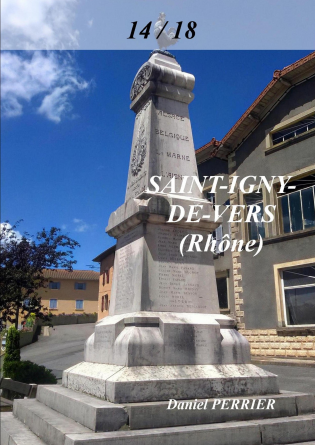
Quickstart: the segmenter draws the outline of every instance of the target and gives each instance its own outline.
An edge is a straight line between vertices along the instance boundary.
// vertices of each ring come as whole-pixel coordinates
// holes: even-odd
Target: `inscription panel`
[[[161,190],[172,178],[175,178],[176,188],[180,188],[184,176],[197,176],[197,167],[195,157],[193,139],[190,120],[188,110],[188,105],[183,103],[178,102],[159,97],[154,103],[152,107],[152,131],[151,140],[152,162],[150,162],[149,177],[154,175],[161,176],[160,186]],[[197,187],[193,186],[192,190],[194,197],[201,197],[201,194]]]
[[[153,226],[149,225],[147,235],[148,247],[152,256],[152,263],[149,263],[149,271],[154,272],[149,275],[150,287],[151,310],[161,311],[184,312],[196,312],[204,313],[209,312],[211,307],[216,308],[217,300],[216,287],[213,268],[211,269],[213,273],[209,272],[209,266],[213,260],[206,252],[200,253],[192,252],[182,257],[179,248],[181,240],[186,234],[191,232],[188,230],[165,225]]]
[[[115,256],[114,271],[113,286],[111,300],[110,315],[123,313],[132,311],[134,306],[140,298],[142,268],[143,238],[143,226],[139,225],[118,240]]]

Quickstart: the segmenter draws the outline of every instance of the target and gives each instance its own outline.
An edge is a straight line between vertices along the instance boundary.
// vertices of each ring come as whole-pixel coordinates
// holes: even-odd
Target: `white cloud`
[[[10,241],[10,234],[14,234],[17,240],[17,241],[21,241],[22,237],[22,235],[19,231],[15,230],[11,230],[13,231],[9,230],[12,229],[12,225],[6,222],[4,222],[0,224],[0,228],[1,234],[3,233],[3,229],[7,229],[4,232],[4,237],[3,239],[1,235],[1,241],[5,243]],[[8,232],[7,234],[5,233]]]
[[[26,50],[33,49],[51,49],[78,48],[78,42],[79,32],[73,28],[73,21],[78,0],[2,0],[1,10],[2,42],[2,49],[22,49]]]
[[[75,232],[85,232],[89,230],[92,230],[95,226],[96,228],[96,224],[92,224],[92,225],[87,223],[83,220],[82,219],[74,218],[73,221],[76,225],[74,229]]]
[[[93,25],[93,19],[92,19],[88,21],[88,26],[90,29]]]
[[[1,89],[2,101],[1,108],[3,116],[10,117],[20,116],[23,112],[23,105],[28,102],[29,103],[35,98],[40,98],[41,104],[36,108],[37,112],[43,115],[47,118],[57,123],[72,110],[71,99],[77,92],[88,89],[89,83],[80,77],[74,59],[69,53],[49,52],[36,51],[34,52],[3,52],[1,60]]]

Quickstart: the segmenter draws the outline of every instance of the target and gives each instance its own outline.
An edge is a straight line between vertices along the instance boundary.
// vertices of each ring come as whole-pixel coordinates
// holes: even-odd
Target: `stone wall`
[[[38,323],[36,323],[30,331],[20,331],[20,348],[21,348],[37,341],[38,340],[38,336],[40,333],[40,329],[41,329]]]
[[[43,326],[47,326],[51,325],[55,326],[60,325],[85,324],[86,323],[95,323],[97,320],[97,312],[90,314],[75,315],[77,314],[71,315],[56,315],[58,316],[53,315],[49,321],[41,322],[43,321],[39,320],[39,324]]]
[[[279,335],[279,333],[276,329],[260,330],[245,330],[240,330],[240,332],[246,337],[250,344],[252,357],[288,358],[311,359],[315,360],[315,335]]]

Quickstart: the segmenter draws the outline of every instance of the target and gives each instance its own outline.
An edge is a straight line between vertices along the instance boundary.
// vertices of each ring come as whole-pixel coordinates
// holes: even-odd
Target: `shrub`
[[[9,328],[8,333],[6,339],[6,346],[4,358],[4,364],[10,362],[19,362],[20,360],[20,334],[18,330],[13,325]]]
[[[18,381],[23,383],[48,384],[56,384],[58,379],[52,374],[51,370],[47,369],[43,366],[37,364],[30,361],[13,361],[4,363],[3,367],[3,371],[4,377],[10,378],[13,380]]]
[[[34,326],[35,322],[35,320],[36,318],[34,313],[31,313],[26,320],[25,325],[28,328],[32,328]]]

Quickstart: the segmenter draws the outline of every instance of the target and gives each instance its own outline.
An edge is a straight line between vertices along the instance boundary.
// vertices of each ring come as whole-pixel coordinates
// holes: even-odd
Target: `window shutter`
[[[219,248],[219,244],[222,240],[223,234],[223,228],[221,224],[215,231],[216,233],[216,254],[219,254],[223,252],[223,250]]]

